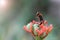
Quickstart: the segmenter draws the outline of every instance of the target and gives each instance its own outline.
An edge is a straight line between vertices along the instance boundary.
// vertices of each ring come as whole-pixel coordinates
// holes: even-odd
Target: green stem
[[[43,40],[41,37],[37,36],[36,35],[35,40]]]

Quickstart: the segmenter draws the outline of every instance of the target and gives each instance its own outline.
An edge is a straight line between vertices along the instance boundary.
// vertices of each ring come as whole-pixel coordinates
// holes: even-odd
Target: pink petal
[[[44,24],[48,24],[48,23],[45,19]]]
[[[27,31],[27,32],[31,32],[30,29],[29,31],[25,25],[23,29]]]
[[[43,28],[45,26],[42,24],[38,27]]]
[[[51,24],[48,31],[50,32],[53,28],[52,24]]]
[[[34,25],[36,21],[34,20],[32,22]]]

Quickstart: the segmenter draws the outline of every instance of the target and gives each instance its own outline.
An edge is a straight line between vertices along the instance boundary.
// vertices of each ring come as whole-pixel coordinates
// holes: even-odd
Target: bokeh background
[[[30,21],[35,20],[36,20],[36,14],[39,10],[44,16],[44,19],[48,21],[49,24],[53,24],[53,28],[54,27],[52,32],[44,39],[47,40],[60,40],[60,0],[0,0],[0,40],[34,40],[31,34],[26,32],[26,31],[23,30],[23,26],[29,23]]]

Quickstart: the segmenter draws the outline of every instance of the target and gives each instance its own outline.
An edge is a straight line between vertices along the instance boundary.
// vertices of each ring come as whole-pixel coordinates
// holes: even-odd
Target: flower
[[[23,29],[28,32],[32,32],[30,30],[29,31],[25,25]]]
[[[24,26],[24,30],[28,31],[26,32],[31,32],[32,30],[32,22],[31,22],[26,26]]]
[[[30,33],[35,37],[38,36],[44,38],[52,31],[53,27],[53,25],[51,23],[50,26],[45,26],[48,25],[47,21],[43,21],[45,22],[41,24],[40,23],[35,21],[34,19],[33,21],[28,24],[25,26],[24,25],[24,30]]]
[[[53,27],[53,25],[51,23],[50,26],[48,28],[46,33],[48,34],[48,33],[52,31]]]

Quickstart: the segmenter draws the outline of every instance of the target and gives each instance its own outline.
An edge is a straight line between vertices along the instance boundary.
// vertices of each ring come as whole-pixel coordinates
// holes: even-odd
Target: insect
[[[43,15],[39,12],[37,12],[36,15],[37,16],[41,26],[42,23],[44,23]]]

